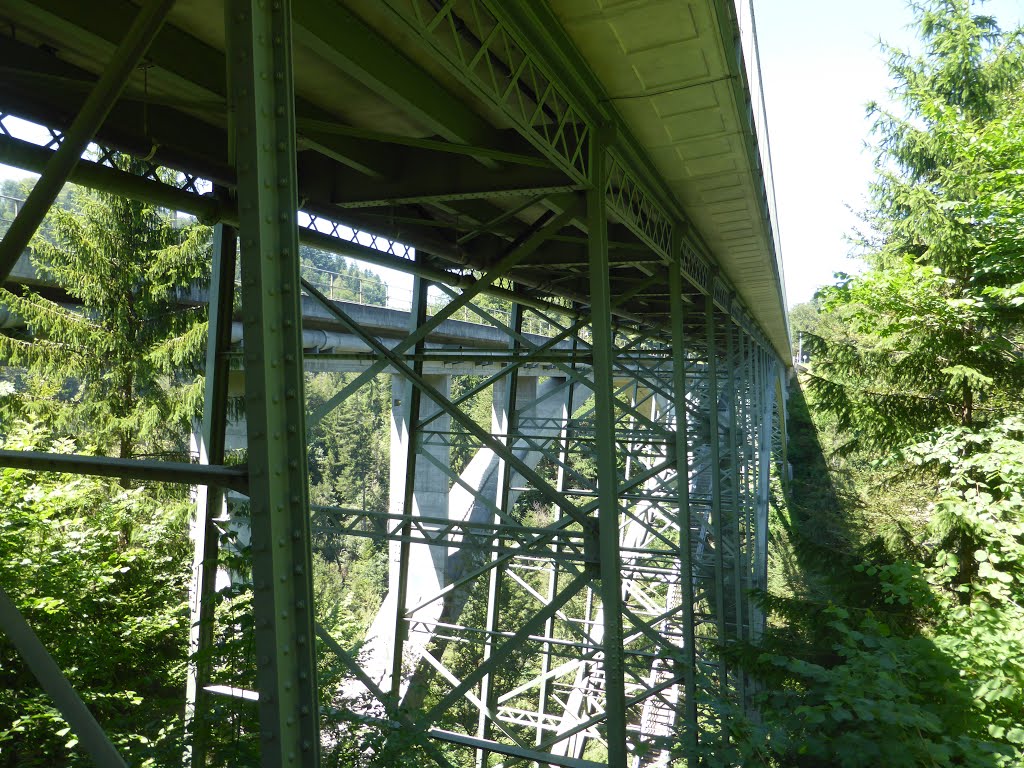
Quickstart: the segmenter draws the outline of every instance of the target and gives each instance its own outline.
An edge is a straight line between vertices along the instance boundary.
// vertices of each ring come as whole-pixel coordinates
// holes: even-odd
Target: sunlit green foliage
[[[26,409],[67,434],[86,438],[100,453],[129,456],[182,453],[192,419],[201,411],[202,381],[197,368],[206,341],[205,309],[179,301],[177,293],[209,273],[209,229],[191,221],[173,219],[166,211],[125,198],[75,188],[68,209],[54,208],[48,220],[49,237],[38,236],[33,242],[33,265],[69,298],[27,290],[17,293],[0,288],[0,302],[25,320],[25,332],[0,334],[0,357],[8,364],[28,369],[21,383],[27,387]],[[129,170],[132,160],[120,159]]]
[[[1020,181],[1024,158],[1024,107],[1018,91],[1024,75],[1020,33],[1001,34],[990,18],[973,15],[967,0],[935,0],[914,6],[923,47],[920,57],[889,50],[898,108],[888,113],[874,106],[879,150],[865,249],[866,271],[825,290],[797,322],[813,340],[807,387],[810,415],[802,411],[799,391],[791,401],[790,450],[798,469],[790,494],[778,502],[774,531],[787,576],[764,601],[773,618],[761,646],[737,654],[762,684],[755,720],[738,718],[730,763],[808,766],[1018,766],[1024,761],[1024,579],[1024,399],[1024,223]]]
[[[187,646],[187,569],[180,566],[188,561],[187,508],[183,503],[156,499],[143,489],[124,489],[113,481],[82,477],[74,479],[5,468],[0,474],[0,586],[8,593],[131,765],[164,765],[178,757],[177,747],[166,735],[180,716]],[[76,739],[13,647],[0,642],[0,766],[92,765],[80,749],[75,749]],[[74,447],[67,439],[55,439],[47,428],[24,424],[9,427],[5,449],[69,451]]]

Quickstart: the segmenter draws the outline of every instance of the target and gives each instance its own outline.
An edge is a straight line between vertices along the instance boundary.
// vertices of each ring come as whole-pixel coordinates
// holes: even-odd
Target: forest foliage
[[[1017,766],[1024,761],[1024,345],[1024,98],[1024,39],[1020,30],[1005,32],[965,0],[937,0],[913,5],[921,52],[888,51],[894,106],[869,105],[875,120],[877,172],[859,246],[866,268],[857,275],[839,275],[837,282],[791,313],[794,334],[801,334],[806,363],[791,401],[790,437],[796,472],[789,496],[777,498],[775,566],[789,573],[765,599],[775,626],[746,662],[765,687],[758,699],[760,717],[736,740],[734,760],[784,765],[899,766],[936,765]]]

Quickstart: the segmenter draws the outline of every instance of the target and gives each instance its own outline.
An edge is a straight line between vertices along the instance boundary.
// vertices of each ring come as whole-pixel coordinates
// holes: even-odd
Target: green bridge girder
[[[781,378],[789,348],[780,263],[772,228],[770,174],[758,144],[758,82],[741,43],[746,8],[724,0],[608,4],[578,0],[515,4],[498,0],[176,0],[77,2],[73,0],[3,0],[0,51],[8,64],[0,89],[0,114],[46,124],[61,141],[56,150],[0,134],[0,160],[44,174],[0,246],[0,271],[9,272],[61,185],[69,179],[219,221],[207,384],[201,466],[113,461],[94,466],[50,455],[2,456],[0,464],[165,479],[200,485],[192,648],[209,649],[217,549],[213,520],[227,487],[247,492],[251,516],[256,688],[239,706],[258,706],[263,766],[318,765],[325,710],[318,709],[316,655],[334,655],[375,700],[382,733],[407,730],[440,766],[463,749],[480,764],[690,765],[727,736],[715,696],[745,706],[753,684],[718,658],[715,645],[757,637],[762,621],[747,592],[765,584],[768,478],[773,461],[784,461]],[[311,516],[307,496],[300,297],[319,293],[298,278],[300,240],[415,276],[409,340],[392,351],[335,307],[324,305],[372,350],[374,362],[332,402],[339,402],[381,371],[406,382],[407,475],[389,514],[347,510],[348,518],[382,520],[377,536],[400,545],[390,683],[371,680],[350,652],[313,625]],[[487,434],[422,370],[423,340],[431,327],[485,293],[511,302],[513,322],[473,309],[508,337],[512,357],[479,386],[503,401],[504,427]],[[443,646],[415,641],[416,613],[407,589],[412,554],[438,531],[479,548],[478,563],[456,588],[487,590],[490,608],[483,627],[463,624],[457,610],[447,632],[482,639],[480,665],[460,681],[444,665]],[[497,516],[489,523],[416,519],[416,477],[437,463],[437,440],[494,453],[500,479],[493,496],[474,492]],[[575,351],[554,365],[567,402],[555,433],[516,415],[519,370],[548,351],[520,332],[527,314],[545,320]],[[240,255],[249,462],[243,479],[224,463],[226,349],[236,236]],[[217,686],[207,661],[197,661],[189,676],[190,763],[206,765],[203,717]],[[515,523],[516,484],[525,484],[547,504],[552,522],[539,529]],[[508,626],[496,606],[501,590],[520,590],[536,601],[534,613],[521,626]],[[442,689],[438,703],[412,702],[402,680],[430,666]],[[477,726],[458,733],[436,727],[446,708],[464,699],[477,709]],[[517,685],[498,691],[495,673],[524,648],[532,661]],[[149,174],[131,177],[104,161],[109,149],[149,158]],[[428,318],[425,299],[430,286],[448,293],[448,305]],[[543,455],[543,471],[523,460],[523,445]],[[594,463],[596,474],[584,477],[574,468],[580,458]],[[334,522],[339,535],[362,535],[350,521]],[[528,567],[548,579],[546,595],[535,588]],[[75,162],[89,140],[100,156]]]

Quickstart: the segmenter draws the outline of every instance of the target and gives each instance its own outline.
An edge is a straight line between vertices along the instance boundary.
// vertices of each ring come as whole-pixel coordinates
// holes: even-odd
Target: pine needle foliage
[[[812,387],[821,406],[835,413],[860,446],[883,450],[895,449],[938,425],[968,426],[993,422],[1013,411],[1024,383],[1024,349],[1020,306],[1024,303],[1020,181],[1024,158],[1024,101],[1018,91],[1024,77],[1024,39],[1021,32],[1001,33],[991,17],[975,15],[968,0],[936,0],[914,6],[924,51],[919,57],[888,48],[897,111],[870,105],[878,138],[877,179],[871,186],[872,206],[866,217],[874,235],[862,243],[869,270],[855,277],[846,276],[819,296],[822,310],[838,322],[842,330],[808,340],[814,359]]]
[[[85,435],[97,452],[125,457],[181,453],[191,420],[201,411],[202,387],[199,365],[206,341],[205,307],[181,301],[181,295],[193,282],[207,279],[209,267],[209,228],[190,221],[172,218],[170,213],[148,204],[100,192],[74,189],[68,209],[52,209],[48,229],[53,238],[35,237],[32,246],[32,262],[39,273],[53,281],[64,295],[28,290],[17,292],[0,289],[0,302],[25,321],[26,332],[0,335],[0,355],[8,365],[26,368],[32,410],[67,435]],[[126,170],[133,170],[135,162],[124,156],[115,161]]]

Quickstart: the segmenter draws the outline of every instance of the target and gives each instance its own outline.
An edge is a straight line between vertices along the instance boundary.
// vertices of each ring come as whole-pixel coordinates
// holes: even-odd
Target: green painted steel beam
[[[208,695],[204,689],[211,683],[214,609],[220,533],[215,522],[224,507],[224,494],[215,486],[199,486],[196,490],[195,517],[192,524],[194,539],[192,578],[190,598],[189,662],[186,683],[185,728],[185,760],[188,765],[202,768],[207,765],[208,729],[206,722]],[[222,464],[225,457],[225,441],[228,413],[228,384],[237,242],[237,231],[219,223],[214,229],[208,324],[203,415],[197,441],[201,464]]]
[[[291,10],[289,0],[227,0],[224,19],[228,30],[228,77],[234,114],[238,193],[246,408],[247,417],[257,685],[259,690],[261,765],[268,768],[319,766],[320,737],[313,609],[311,537],[308,511],[297,219],[296,143],[291,46]]]
[[[373,91],[382,95],[446,140],[476,146],[489,146],[495,131],[489,123],[475,113],[460,99],[448,91],[379,32],[346,7],[336,2],[323,3],[312,0],[294,0],[294,15],[297,39],[335,66]]]
[[[366,179],[339,167],[332,168],[323,163],[317,156],[306,153],[298,160],[303,193],[315,195],[319,199],[330,200],[332,205],[340,209],[377,207],[400,204],[441,202],[454,200],[484,198],[502,195],[545,196],[575,191],[579,187],[558,170],[519,165],[498,169],[486,168],[471,158],[455,157],[402,148],[391,151],[394,162],[394,175],[387,179]]]
[[[621,563],[619,529],[620,509],[618,471],[615,450],[615,404],[613,376],[614,338],[607,240],[607,201],[605,193],[608,165],[606,144],[601,136],[592,139],[590,158],[590,188],[587,192],[587,211],[592,330],[593,380],[598,500],[597,519],[601,606],[604,630],[602,637],[608,755],[609,765],[625,766],[627,758],[627,733],[624,670]]]
[[[0,467],[12,468],[40,472],[51,472],[79,474],[194,485],[215,485],[244,493],[248,491],[248,474],[245,466],[225,466],[205,465],[177,462],[109,457],[10,450],[0,450]]]
[[[85,149],[124,88],[129,77],[136,67],[163,23],[175,0],[150,0],[135,14],[131,27],[106,65],[104,72],[65,134],[60,147],[53,155],[0,243],[0,283],[5,279],[21,255],[60,192]]]
[[[523,147],[521,141],[514,141],[508,132],[497,131],[489,146],[478,146],[441,140],[412,137],[346,125],[335,122],[299,117],[296,123],[302,136],[312,138],[326,136],[360,139],[367,143],[376,143],[391,146],[401,146],[443,153],[485,158],[498,162],[551,169],[549,161],[535,155],[523,153],[530,147]]]

